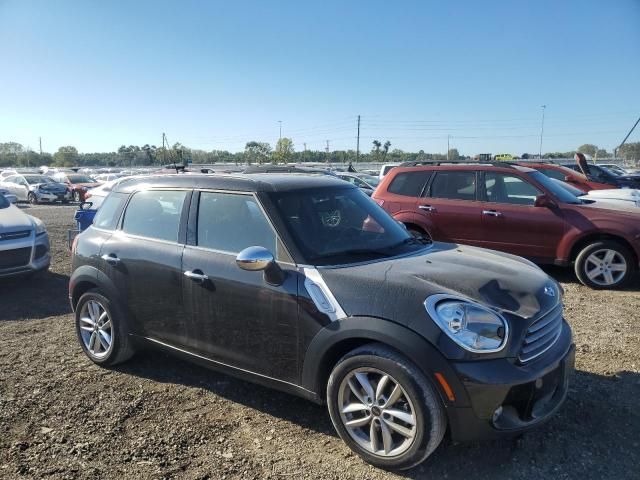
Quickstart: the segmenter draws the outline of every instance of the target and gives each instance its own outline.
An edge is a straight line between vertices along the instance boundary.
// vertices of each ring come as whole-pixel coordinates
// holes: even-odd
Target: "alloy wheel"
[[[375,368],[363,367],[349,372],[342,381],[338,394],[338,406],[342,423],[353,440],[362,448],[372,454],[383,457],[394,457],[406,452],[412,445],[417,433],[416,413],[409,397],[399,382],[390,375]]]
[[[608,249],[599,249],[589,255],[584,264],[584,270],[587,277],[596,284],[602,286],[608,286],[616,284],[626,275],[628,267],[627,263],[623,255],[616,250]]]
[[[87,351],[93,356],[98,359],[103,358],[109,354],[113,346],[113,334],[112,323],[108,313],[101,303],[93,299],[86,302],[82,307],[79,318],[79,326],[82,340]]]

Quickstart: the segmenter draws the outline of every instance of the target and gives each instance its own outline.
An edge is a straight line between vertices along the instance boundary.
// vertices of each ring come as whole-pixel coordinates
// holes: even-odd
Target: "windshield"
[[[578,197],[561,186],[554,182],[550,178],[538,171],[528,173],[528,175],[546,188],[549,192],[553,194],[559,202],[573,204],[582,204],[582,201]]]
[[[373,187],[377,187],[380,182],[380,178],[371,175],[365,174],[358,174],[359,179],[360,178],[366,182]]]
[[[95,180],[87,176],[79,175],[68,175],[67,177],[70,182],[74,184],[81,183],[97,183]]]
[[[566,190],[577,197],[580,197],[586,195],[586,193],[579,189],[567,183],[557,179],[556,179],[551,178],[552,181]]]
[[[29,175],[31,176],[26,176],[24,177],[28,184],[50,183],[57,183],[55,180],[50,177],[39,175]]]
[[[306,262],[316,265],[336,265],[392,256],[424,248],[424,242],[413,238],[405,229],[363,192],[355,188],[340,188],[333,187],[319,189],[269,194],[290,236]]]

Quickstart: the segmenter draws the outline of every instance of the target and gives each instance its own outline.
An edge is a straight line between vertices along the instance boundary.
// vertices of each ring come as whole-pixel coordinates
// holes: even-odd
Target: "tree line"
[[[80,153],[75,146],[62,146],[54,153],[38,153],[15,142],[0,143],[0,167],[35,167],[44,165],[66,167],[79,166],[130,167],[158,166],[170,164],[200,164],[233,163],[239,165],[249,163],[298,163],[309,162],[316,163],[329,162],[334,163],[427,161],[431,160],[440,161],[466,159],[455,149],[450,149],[448,153],[406,152],[400,149],[391,149],[391,142],[374,140],[370,151],[357,153],[354,149],[325,151],[311,150],[295,150],[292,139],[284,137],[278,140],[274,149],[269,143],[256,141],[247,142],[243,151],[231,152],[224,150],[206,150],[189,148],[179,143],[165,147],[146,144],[142,146],[130,145],[122,145],[115,152],[89,153]],[[584,153],[595,159],[604,159],[613,156],[608,152],[592,144],[583,144],[576,151],[565,152],[548,152],[542,156],[547,159],[560,158],[572,158],[577,151]],[[640,161],[640,142],[626,144],[618,150],[618,157],[632,161]]]

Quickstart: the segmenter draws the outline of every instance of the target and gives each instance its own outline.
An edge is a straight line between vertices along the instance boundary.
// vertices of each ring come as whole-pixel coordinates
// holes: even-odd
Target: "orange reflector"
[[[451,402],[455,401],[455,396],[452,389],[451,388],[442,374],[436,371],[435,376],[436,378],[440,384],[445,393],[447,397]]]

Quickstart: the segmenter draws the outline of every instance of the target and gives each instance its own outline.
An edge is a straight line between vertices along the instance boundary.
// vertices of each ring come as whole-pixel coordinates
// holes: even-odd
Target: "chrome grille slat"
[[[26,238],[30,236],[31,232],[30,230],[24,230],[24,231],[2,232],[0,232],[0,241],[14,240],[24,238]]]
[[[541,355],[554,345],[560,334],[562,327],[563,312],[562,305],[558,305],[538,319],[532,322],[527,331],[518,357],[520,362],[525,363],[534,359]]]
[[[546,323],[545,328],[539,329],[532,333],[530,328],[525,339],[525,344],[530,344],[546,336],[550,333],[553,333],[558,327],[561,322],[562,317],[558,316],[553,321]]]

